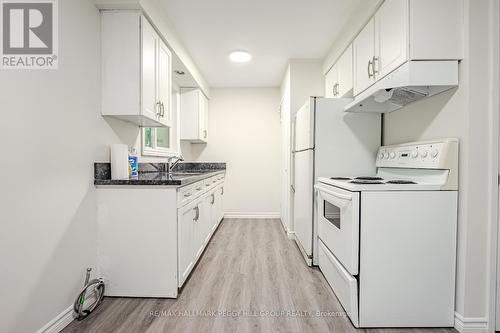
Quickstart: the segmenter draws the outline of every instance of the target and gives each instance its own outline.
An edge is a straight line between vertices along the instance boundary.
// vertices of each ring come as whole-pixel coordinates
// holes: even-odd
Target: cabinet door
[[[383,77],[408,60],[409,17],[408,0],[386,0],[375,15],[375,59],[374,69],[377,80]]]
[[[215,194],[216,201],[215,212],[215,216],[214,229],[216,228],[223,217],[223,201],[224,187],[222,186],[217,188]]]
[[[158,110],[159,110],[157,103],[157,82],[156,84],[157,76],[157,45],[158,37],[156,32],[150,24],[145,18],[141,18],[142,30],[142,62],[141,66],[142,70],[142,80],[141,84],[142,88],[142,114],[151,119],[157,119]]]
[[[171,123],[171,53],[167,46],[162,40],[158,39],[158,71],[157,76],[158,80],[158,101],[160,104],[159,119],[161,123],[165,125],[170,127]]]
[[[189,205],[184,208],[178,210],[178,216],[178,279],[179,287],[181,287],[191,271],[195,263],[194,242],[194,228],[195,220],[198,215],[197,208]]]
[[[338,79],[338,75],[337,64],[335,64],[327,73],[325,77],[325,97],[330,98],[336,97],[336,90]]]
[[[374,19],[371,19],[355,39],[353,42],[354,76],[354,95],[358,94],[370,86],[374,83],[373,69],[372,65],[374,54]]]
[[[199,137],[201,141],[207,142],[208,140],[208,101],[204,94],[199,90],[198,89],[199,99]]]
[[[353,81],[353,65],[352,43],[344,52],[339,59],[337,64],[338,72],[338,86],[337,90],[338,94],[338,97],[352,97]]]

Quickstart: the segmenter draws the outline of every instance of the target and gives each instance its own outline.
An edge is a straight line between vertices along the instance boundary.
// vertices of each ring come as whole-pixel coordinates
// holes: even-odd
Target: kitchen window
[[[142,155],[147,156],[153,156],[166,157],[177,156],[179,153],[179,125],[180,93],[178,88],[174,87],[172,91],[172,104],[170,110],[165,110],[165,116],[168,121],[166,127],[151,128],[151,127],[142,128]]]

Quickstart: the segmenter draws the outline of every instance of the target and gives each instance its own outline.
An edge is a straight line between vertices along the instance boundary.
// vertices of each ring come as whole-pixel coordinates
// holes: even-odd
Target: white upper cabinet
[[[352,45],[349,45],[339,59],[337,63],[338,81],[337,92],[337,96],[343,98],[348,97],[352,97],[353,89],[353,58]]]
[[[171,101],[171,52],[147,19],[138,12],[124,11],[102,11],[101,16],[102,52],[102,115],[115,117],[144,127],[170,127]]]
[[[354,66],[353,71],[354,81],[353,85],[354,95],[364,90],[373,84],[375,80],[373,73],[373,67],[372,67],[374,55],[374,46],[375,26],[374,19],[371,19],[355,39],[353,42],[353,57],[354,61],[353,66]]]
[[[181,89],[181,140],[188,141],[194,143],[208,143],[208,100],[207,98],[200,89]]]
[[[336,97],[336,92],[338,81],[338,75],[337,64],[335,64],[328,72],[326,75],[325,80],[325,97],[330,98]]]
[[[333,98],[352,97],[353,81],[353,66],[352,49],[352,45],[350,45],[344,52],[339,59],[329,71],[326,75],[325,80],[325,97]]]
[[[408,1],[404,0],[386,0],[375,15],[374,24],[375,22],[375,43],[372,73],[377,77],[382,77],[386,75],[402,64],[407,61],[408,57]]]
[[[352,43],[353,51],[353,96],[357,95],[408,61],[419,60],[462,60],[463,16],[462,1],[450,0],[385,0],[372,18],[356,37]]]

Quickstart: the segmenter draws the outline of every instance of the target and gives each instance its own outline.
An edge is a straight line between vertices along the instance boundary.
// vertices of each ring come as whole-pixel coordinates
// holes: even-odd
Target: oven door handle
[[[323,192],[333,196],[340,199],[345,200],[352,201],[353,198],[352,195],[340,193],[327,189],[324,187],[319,185],[315,185],[314,188],[320,192]]]

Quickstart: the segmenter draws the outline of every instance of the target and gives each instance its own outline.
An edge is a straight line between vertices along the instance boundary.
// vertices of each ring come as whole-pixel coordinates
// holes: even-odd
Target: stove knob
[[[420,156],[423,158],[427,157],[428,153],[427,154],[427,150],[423,150],[420,152]]]
[[[391,152],[390,154],[390,158],[393,159],[397,156],[396,155],[395,152]]]
[[[437,149],[433,149],[431,153],[431,156],[432,158],[436,158],[438,156],[439,152]]]
[[[385,152],[384,154],[384,158],[387,159],[389,158],[389,153]]]
[[[418,157],[418,151],[414,151],[411,153],[411,157],[415,159],[416,158]]]

